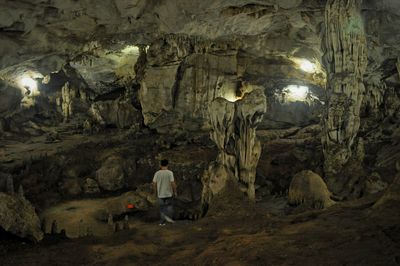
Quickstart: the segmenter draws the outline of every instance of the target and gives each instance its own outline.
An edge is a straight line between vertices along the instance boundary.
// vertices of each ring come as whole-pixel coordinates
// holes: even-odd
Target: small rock
[[[83,189],[84,193],[89,194],[93,194],[101,192],[98,184],[95,179],[88,178],[85,181],[84,185],[83,183]]]

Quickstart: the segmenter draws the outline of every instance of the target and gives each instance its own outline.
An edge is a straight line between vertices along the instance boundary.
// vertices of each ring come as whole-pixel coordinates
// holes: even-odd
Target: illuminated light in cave
[[[310,60],[305,59],[301,59],[298,63],[300,68],[305,72],[310,73],[314,73],[318,70],[317,69],[316,65],[309,61]]]
[[[24,88],[26,90],[25,93],[27,95],[36,95],[38,92],[38,88],[36,80],[32,79],[34,78],[29,77],[25,76],[27,77],[22,77],[19,82],[20,86]]]
[[[285,93],[287,93],[289,102],[290,101],[305,101],[309,93],[309,89],[307,86],[293,85],[288,85],[284,90]]]
[[[230,92],[232,93],[227,93],[222,97],[224,98],[228,101],[231,102],[235,102],[241,99],[241,97],[236,96],[235,92]]]
[[[133,45],[129,45],[127,46],[123,49],[120,51],[124,54],[139,54],[139,47]]]

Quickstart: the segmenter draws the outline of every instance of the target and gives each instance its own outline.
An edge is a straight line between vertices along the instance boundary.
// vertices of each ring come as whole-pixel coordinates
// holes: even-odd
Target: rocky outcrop
[[[92,194],[99,193],[100,191],[98,183],[97,184],[96,180],[89,178],[87,178],[84,183],[83,185],[83,189],[84,193],[88,194]]]
[[[88,105],[87,102],[89,97],[86,93],[86,91],[78,88],[74,85],[69,82],[66,82],[61,89],[61,96],[56,99],[56,103],[60,108],[64,118],[64,122],[68,122],[70,119],[78,117],[85,116],[88,109]]]
[[[9,232],[23,238],[30,238],[35,241],[39,241],[43,239],[43,234],[40,228],[40,221],[36,213],[34,208],[25,198],[20,195],[10,195],[0,192],[0,227]]]
[[[219,154],[215,162],[212,163],[204,175],[203,180],[204,189],[203,192],[203,201],[209,201],[216,194],[224,188],[228,180],[232,180],[245,190],[249,199],[255,200],[255,188],[254,186],[257,163],[261,154],[261,146],[256,134],[256,129],[266,111],[266,100],[263,89],[255,88],[252,92],[244,95],[242,99],[235,102],[231,102],[222,98],[218,98],[211,103],[209,107],[210,122],[212,129],[210,135],[211,139],[215,142],[219,150]]]
[[[294,176],[291,182],[289,189],[288,200],[289,204],[296,205],[304,205],[308,207],[317,208],[326,208],[332,206],[335,202],[330,198],[331,194],[322,178],[317,174],[309,170],[305,170],[298,173]]]
[[[340,186],[347,180],[337,180],[337,175],[352,156],[352,152],[359,128],[360,124],[360,109],[363,99],[365,88],[363,82],[363,77],[367,65],[366,40],[363,22],[360,10],[361,1],[335,0],[329,0],[326,5],[325,18],[325,39],[324,46],[325,50],[324,63],[327,70],[327,98],[326,109],[323,121],[323,133],[322,140],[325,158],[324,169],[329,181],[329,185],[335,190],[341,190]]]
[[[100,169],[96,171],[96,179],[99,185],[99,187],[105,190],[112,191],[118,190],[123,188],[126,184],[124,166],[124,160],[117,156],[111,156],[105,161]]]
[[[387,208],[393,208],[399,204],[400,200],[400,176],[399,172],[393,181],[393,182],[387,189],[382,197],[373,205],[373,209],[377,210],[375,209],[381,210]]]
[[[289,127],[295,125],[303,125],[319,119],[316,113],[320,111],[322,105],[303,102],[284,103],[280,100],[284,94],[283,90],[287,85],[301,83],[310,84],[310,93],[318,100],[322,94],[321,83],[315,76],[322,75],[320,69],[314,74],[307,74],[300,70],[297,64],[292,60],[280,55],[260,53],[260,48],[264,39],[260,36],[253,39],[239,37],[232,41],[220,40],[210,40],[178,34],[170,34],[151,44],[147,52],[147,62],[144,68],[144,75],[140,83],[139,97],[145,124],[161,133],[180,131],[184,128],[190,131],[197,131],[201,130],[205,132],[209,130],[209,118],[207,106],[216,98],[221,97],[234,101],[236,92],[242,86],[241,81],[264,87],[265,93],[270,100],[267,104],[272,112],[264,119],[262,126],[266,128]],[[246,47],[246,52],[242,47]]]
[[[96,122],[103,126],[114,126],[118,128],[130,128],[132,127],[136,129],[140,127],[142,121],[142,117],[140,111],[136,110],[130,102],[129,99],[120,98],[116,100],[104,101],[100,101],[93,103],[90,109],[90,113]]]

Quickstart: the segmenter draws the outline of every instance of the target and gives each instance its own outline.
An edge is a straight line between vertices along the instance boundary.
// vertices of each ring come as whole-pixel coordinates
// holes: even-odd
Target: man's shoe
[[[175,221],[171,218],[170,217],[165,215],[164,217],[167,222],[171,223],[175,223]]]
[[[167,224],[165,223],[159,223],[159,226],[165,226]]]

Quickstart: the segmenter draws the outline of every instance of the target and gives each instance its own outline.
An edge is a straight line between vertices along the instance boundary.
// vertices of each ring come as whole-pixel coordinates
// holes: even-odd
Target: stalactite
[[[328,79],[327,86],[327,101],[326,108],[323,120],[323,132],[322,141],[325,160],[324,165],[324,169],[330,183],[336,183],[335,177],[352,156],[352,148],[358,133],[360,122],[360,109],[363,98],[363,94],[365,90],[363,82],[363,77],[367,64],[367,55],[366,40],[363,23],[360,11],[361,0],[329,0],[326,5],[325,18],[325,49],[324,62],[327,72]]]

